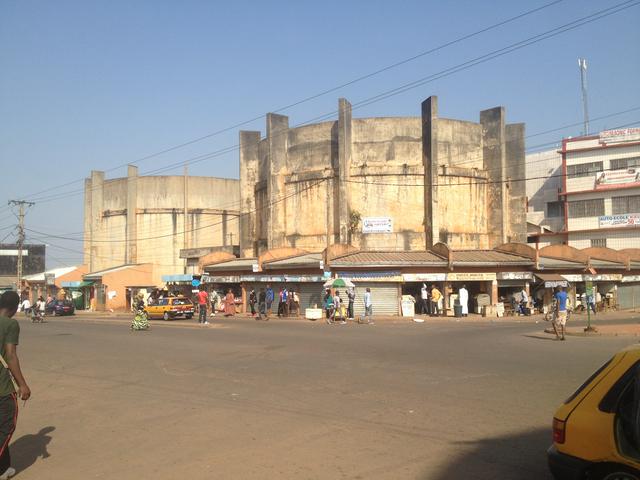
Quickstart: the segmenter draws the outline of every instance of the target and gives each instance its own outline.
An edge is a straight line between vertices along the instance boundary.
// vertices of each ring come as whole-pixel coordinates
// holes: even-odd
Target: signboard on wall
[[[640,213],[632,213],[630,214],[608,215],[598,217],[599,227],[604,228],[623,227],[636,226],[640,225]]]
[[[606,144],[619,143],[633,141],[640,141],[640,128],[636,127],[637,128],[628,128],[609,130],[600,132],[599,137],[600,143]]]
[[[533,280],[533,272],[497,272],[497,280]]]
[[[403,274],[402,277],[405,282],[440,282],[445,281],[446,277],[446,273],[418,273],[414,274]]]
[[[362,234],[375,233],[393,233],[393,220],[389,217],[364,217],[362,220]]]
[[[596,173],[595,178],[595,183],[594,187],[596,190],[617,188],[615,187],[622,186],[627,187],[636,184],[640,184],[640,169],[633,168],[632,168],[618,170],[606,171]]]
[[[56,285],[55,284],[55,274],[51,273],[45,273],[44,276],[45,281],[45,285],[50,286]]]
[[[497,279],[496,273],[488,272],[458,272],[454,273],[447,273],[447,281],[492,281]]]

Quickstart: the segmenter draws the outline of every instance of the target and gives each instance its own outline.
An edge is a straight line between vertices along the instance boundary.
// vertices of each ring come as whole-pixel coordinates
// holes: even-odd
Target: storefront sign
[[[623,276],[622,281],[622,283],[636,282],[640,282],[640,275],[631,275],[629,276]]]
[[[205,274],[201,276],[201,283],[205,283],[209,284],[214,283],[240,283],[240,276],[213,276]]]
[[[325,277],[318,275],[250,275],[246,275],[239,277],[239,281],[244,282],[253,282],[276,283],[289,283],[312,282],[323,282]]]
[[[389,217],[366,217],[362,219],[362,233],[366,234],[371,233],[393,233],[393,220]]]
[[[562,287],[567,288],[568,286],[568,281],[566,280],[552,280],[548,281],[545,281],[544,284],[545,288],[553,288]]]
[[[257,262],[256,264],[252,264],[252,271],[253,273],[257,273],[260,272],[260,266]]]
[[[497,279],[496,273],[490,272],[457,272],[453,273],[447,273],[447,281],[493,281]]]
[[[636,213],[626,214],[612,215],[602,216],[598,217],[599,223],[600,228],[622,227],[635,226],[640,225],[640,214]]]
[[[584,274],[583,277],[584,281],[592,281],[596,282],[609,281],[622,281],[622,274],[598,274],[594,275]]]
[[[595,184],[594,188],[597,190],[602,189],[609,189],[614,188],[617,186],[629,186],[640,183],[640,169],[632,168],[626,169],[598,172],[595,177]]]
[[[56,285],[55,284],[55,274],[49,273],[45,273],[44,276],[45,281],[45,285],[50,286]]]
[[[387,271],[377,272],[373,272],[338,272],[338,277],[348,278],[354,282],[362,281],[369,282],[403,282],[403,277],[399,271]]]
[[[636,141],[640,140],[640,128],[628,128],[603,131],[599,134],[599,139],[600,143],[608,144],[626,142],[632,141]]]
[[[567,280],[567,281],[572,282],[582,282],[583,280],[583,276],[580,274],[565,274],[561,276]]]
[[[419,273],[415,274],[403,274],[402,277],[404,282],[440,282],[445,281],[446,277],[446,273]]]
[[[497,272],[497,280],[533,280],[533,272]]]

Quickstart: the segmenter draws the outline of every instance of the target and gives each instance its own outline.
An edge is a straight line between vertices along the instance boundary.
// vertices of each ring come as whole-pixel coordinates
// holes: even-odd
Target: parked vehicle
[[[161,318],[165,320],[172,320],[178,317],[183,316],[188,319],[192,318],[195,311],[195,307],[191,300],[185,297],[170,297],[158,299],[156,303],[146,306],[145,309],[148,318]]]
[[[555,413],[553,420],[553,444],[548,451],[549,468],[556,479],[622,480],[640,480],[640,345],[634,345],[618,353],[601,367],[576,390]]]
[[[45,305],[45,315],[74,315],[75,309],[73,302],[69,300],[54,300]]]

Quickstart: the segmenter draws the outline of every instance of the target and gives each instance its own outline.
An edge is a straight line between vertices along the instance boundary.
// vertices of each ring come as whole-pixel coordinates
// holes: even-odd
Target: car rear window
[[[191,300],[187,299],[174,299],[173,302],[174,305],[188,305],[192,303]]]
[[[624,391],[634,378],[636,371],[640,366],[640,360],[631,366],[617,381],[611,388],[603,398],[599,405],[600,410],[607,413],[615,413],[617,408],[618,402]]]
[[[565,404],[569,403],[575,399],[598,375],[613,361],[613,356],[599,368],[581,385],[578,388],[572,395],[565,400]]]

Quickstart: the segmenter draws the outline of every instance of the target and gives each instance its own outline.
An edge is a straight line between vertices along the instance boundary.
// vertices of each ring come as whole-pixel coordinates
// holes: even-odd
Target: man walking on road
[[[199,318],[198,322],[204,324],[210,324],[207,320],[207,306],[209,302],[209,297],[207,293],[202,286],[197,294],[197,296],[199,311]]]
[[[439,291],[435,285],[432,285],[431,292],[431,315],[434,316],[439,316],[439,302],[442,296],[441,292]]]
[[[9,291],[0,295],[0,351],[2,358],[0,370],[0,480],[5,480],[15,475],[16,471],[10,466],[11,462],[9,450],[9,443],[15,430],[18,411],[18,397],[26,402],[30,397],[31,393],[22,373],[17,353],[17,346],[19,342],[19,334],[20,330],[18,322],[12,318],[18,310],[19,298],[17,292]]]
[[[274,300],[274,293],[270,285],[268,283],[265,294],[266,296],[266,305],[267,313],[266,312],[267,319],[271,313],[272,304]]]
[[[567,318],[567,294],[563,287],[559,287],[555,295],[556,303],[557,313],[553,322],[552,323],[554,330],[557,339],[564,341],[565,339],[565,329]],[[561,335],[557,332],[560,330]]]

